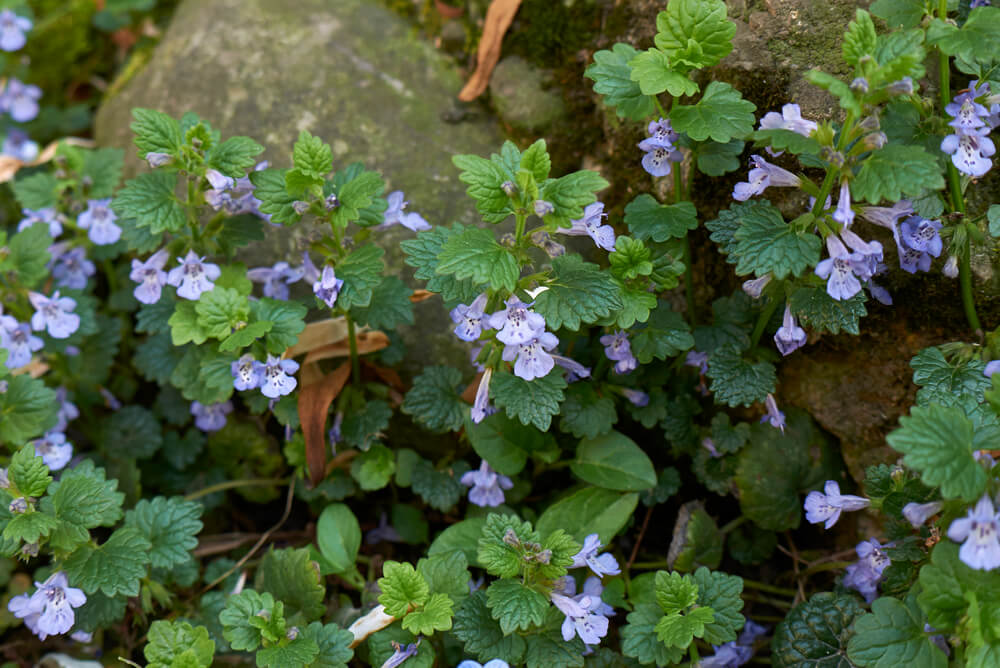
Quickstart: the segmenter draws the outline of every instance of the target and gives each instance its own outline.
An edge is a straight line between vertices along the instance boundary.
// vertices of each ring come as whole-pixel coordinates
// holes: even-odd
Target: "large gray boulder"
[[[472,201],[468,199],[450,157],[456,153],[488,154],[499,150],[502,138],[496,122],[485,114],[466,115],[458,124],[443,119],[456,117],[454,100],[463,83],[451,60],[419,37],[411,25],[373,0],[188,0],[184,0],[149,62],[126,81],[115,82],[116,91],[98,111],[95,131],[99,144],[127,148],[127,176],[145,168],[131,144],[131,108],[151,107],[176,116],[192,110],[226,135],[249,135],[267,147],[264,157],[274,166],[289,166],[293,141],[305,129],[331,143],[338,168],[358,160],[384,174],[390,190],[403,189],[412,209],[436,225],[478,221]],[[456,357],[439,298],[417,305],[419,340],[432,348],[420,356],[426,362]],[[243,259],[251,264],[270,264],[279,259],[297,256],[319,232],[306,226],[272,232],[267,240],[248,250]],[[414,234],[399,227],[379,235],[390,270],[410,280],[412,272],[404,266],[397,242]]]

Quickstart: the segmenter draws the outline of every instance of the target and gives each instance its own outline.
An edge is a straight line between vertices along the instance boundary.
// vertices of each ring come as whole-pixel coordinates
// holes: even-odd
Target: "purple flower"
[[[574,236],[589,235],[598,247],[610,252],[615,249],[615,236],[613,227],[602,223],[607,214],[603,212],[604,204],[600,202],[594,202],[586,207],[582,218],[577,220],[571,220],[572,227],[557,229],[560,233]]]
[[[291,393],[297,385],[296,379],[289,374],[294,374],[299,368],[298,363],[293,360],[279,358],[269,354],[266,363],[254,362],[260,377],[260,388],[263,395],[272,399]]]
[[[992,377],[993,374],[1000,370],[1000,360],[994,360],[987,363],[984,368],[984,375],[987,377]]]
[[[147,152],[144,158],[151,168],[157,168],[165,165],[171,162],[173,159],[172,155],[168,153],[158,152]]]
[[[578,601],[561,594],[553,593],[549,596],[555,606],[566,616],[561,629],[564,640],[568,642],[577,634],[586,645],[599,644],[601,639],[607,634],[609,623],[607,617],[595,611],[602,603],[599,597],[595,598],[585,594]]]
[[[17,128],[10,128],[3,142],[2,149],[2,153],[15,158],[23,162],[30,162],[36,159],[39,153],[39,147],[37,143],[31,140],[25,132]]]
[[[601,597],[604,589],[601,578],[594,576],[588,576],[585,581],[581,592],[576,594],[576,580],[571,576],[567,575],[555,580],[553,591],[558,594],[569,597],[576,602],[586,606],[589,611],[606,617],[615,616],[614,608],[603,601]],[[589,597],[590,601],[584,602],[584,597]]]
[[[332,425],[328,433],[328,439],[330,442],[332,455],[336,457],[336,445],[343,439],[341,429],[344,417],[343,412],[339,411],[335,414]]]
[[[942,273],[947,277],[953,279],[959,277],[959,272],[958,257],[955,255],[950,255],[942,268]]]
[[[336,278],[333,267],[326,265],[323,269],[320,278],[313,283],[313,293],[326,304],[329,308],[333,308],[344,282],[342,279]]]
[[[103,387],[99,387],[99,392],[109,408],[114,411],[120,410],[122,407],[122,403],[110,391]]]
[[[382,664],[381,668],[395,668],[401,664],[407,659],[417,654],[421,639],[418,639],[416,643],[411,643],[404,646],[395,641],[390,641],[395,653]]]
[[[387,195],[388,207],[384,214],[384,222],[377,228],[382,229],[399,224],[415,232],[431,229],[431,226],[420,214],[404,211],[408,203],[404,198],[404,193],[401,191],[395,191]]]
[[[638,407],[644,407],[648,405],[650,398],[647,393],[631,388],[622,388],[621,391],[622,395],[634,405]]]
[[[608,334],[600,337],[600,342],[605,348],[606,357],[610,360],[617,362],[614,366],[614,372],[618,374],[624,374],[636,369],[638,365],[638,361],[632,353],[628,334],[622,330],[618,330],[612,334]]]
[[[848,228],[853,222],[855,215],[851,207],[851,195],[848,181],[844,180],[841,184],[840,193],[837,207],[835,211],[832,215],[833,220]]]
[[[25,621],[26,626],[42,640],[51,635],[60,635],[70,630],[75,622],[75,615],[72,609],[82,606],[86,601],[86,597],[82,590],[69,586],[65,572],[58,571],[42,583],[36,582],[36,592],[31,595],[25,594],[12,598],[8,604],[8,610],[17,617]]]
[[[24,17],[19,16],[9,9],[4,9],[0,14],[0,50],[11,52],[21,49],[26,44],[26,37],[25,33],[31,29],[33,25],[31,20]]]
[[[8,82],[6,89],[0,95],[0,110],[8,112],[15,121],[22,123],[30,121],[37,116],[39,109],[38,101],[42,95],[41,89],[33,85],[27,85],[12,77]]]
[[[469,502],[481,507],[495,507],[501,505],[505,499],[503,490],[513,488],[513,483],[511,479],[494,471],[484,458],[479,469],[466,472],[460,479],[461,484],[470,487],[469,496]]]
[[[114,243],[120,239],[122,232],[121,228],[113,222],[118,218],[110,207],[111,198],[96,200],[89,200],[87,209],[80,214],[77,219],[77,227],[88,230],[88,236],[92,242],[98,245],[106,245]]]
[[[995,154],[995,146],[989,137],[975,133],[957,133],[945,137],[942,141],[940,147],[943,152],[952,156],[952,161],[958,171],[969,176],[976,177],[985,175],[992,168],[992,162],[989,158]]]
[[[239,391],[243,391],[258,388],[262,380],[257,362],[254,358],[252,354],[244,354],[238,360],[231,362],[231,373],[234,379],[234,388]]]
[[[963,543],[959,553],[960,559],[971,568],[979,570],[990,570],[1000,567],[1000,516],[995,512],[993,504],[987,495],[983,495],[974,508],[969,509],[967,516],[953,521],[948,530],[947,535],[951,540]]]
[[[522,344],[506,344],[501,358],[508,362],[516,361],[514,365],[514,374],[527,381],[546,376],[554,367],[555,361],[548,351],[556,347],[559,342],[557,336],[545,331],[541,331],[532,339]]]
[[[41,457],[50,470],[56,471],[65,467],[72,457],[73,447],[71,443],[67,442],[64,434],[56,431],[49,431],[41,438],[30,441],[35,449],[35,455]]]
[[[171,269],[167,276],[167,284],[177,287],[177,296],[191,300],[198,300],[201,294],[211,290],[215,287],[213,281],[220,277],[221,271],[217,265],[204,262],[204,258],[197,256],[193,251],[189,251],[184,258],[177,258],[181,266]]]
[[[908,200],[901,200],[890,207],[863,207],[859,209],[859,213],[870,222],[877,224],[891,230],[896,230],[899,219],[913,214],[914,212],[912,205]]]
[[[935,501],[921,504],[914,502],[908,503],[902,508],[902,516],[910,522],[914,529],[918,529],[924,525],[928,519],[939,512],[943,508],[943,503],[939,501]]]
[[[862,239],[850,229],[846,228],[839,233],[841,238],[851,250],[851,265],[852,269],[859,279],[866,281],[879,272],[884,255],[883,248],[880,242],[874,241],[867,242]]]
[[[881,579],[885,569],[891,562],[888,556],[883,551],[883,546],[875,539],[858,543],[856,550],[859,560],[851,564],[847,568],[843,583],[846,588],[855,590],[862,594],[867,602],[873,601],[877,596],[877,586]]]
[[[723,455],[717,450],[713,440],[707,437],[702,440],[701,444],[704,449],[709,452],[709,455],[713,458],[718,458]]]
[[[247,271],[247,276],[251,281],[264,284],[263,293],[266,297],[282,300],[287,300],[289,296],[289,290],[288,285],[299,281],[305,273],[305,267],[300,267],[295,269],[291,268],[287,262],[279,262],[270,267],[253,268]]]
[[[66,387],[60,387],[56,389],[56,399],[59,404],[57,415],[57,422],[52,431],[62,432],[66,430],[69,422],[79,417],[79,409],[68,399]]]
[[[777,348],[783,356],[787,356],[799,348],[805,345],[807,339],[805,331],[796,324],[794,317],[788,304],[787,303],[784,313],[782,326],[778,329],[774,336],[774,341]]]
[[[534,244],[540,248],[551,258],[558,257],[565,254],[566,250],[565,246],[553,240],[547,231],[540,229],[531,234],[531,239]]]
[[[487,303],[487,294],[478,295],[471,305],[460,304],[450,311],[451,320],[456,324],[454,332],[459,339],[469,342],[476,341],[482,333],[485,316],[484,310]]]
[[[901,223],[899,227],[901,240],[908,247],[935,257],[939,257],[943,246],[939,231],[943,225],[938,221],[925,219],[919,216],[912,216]]]
[[[208,405],[204,405],[197,401],[192,401],[190,408],[190,412],[195,418],[195,426],[204,432],[212,432],[220,430],[225,426],[227,420],[226,416],[234,409],[231,401],[226,401]]]
[[[497,330],[496,339],[507,345],[514,345],[526,343],[533,340],[538,334],[544,331],[545,321],[541,315],[529,310],[530,304],[526,304],[512,294],[505,302],[506,308],[490,315],[488,322],[489,328]]]
[[[569,372],[566,377],[567,382],[573,382],[580,379],[589,377],[591,373],[591,369],[571,359],[560,355],[554,354],[551,356],[555,363]]]
[[[684,365],[699,368],[699,375],[705,375],[708,370],[708,354],[704,352],[694,351],[687,352]]]
[[[481,664],[473,660],[465,660],[459,663],[456,668],[510,668],[509,664],[501,659],[493,659],[484,664]]]
[[[769,112],[761,118],[759,126],[760,130],[779,129],[786,129],[807,137],[819,127],[816,122],[802,118],[799,104],[790,103],[784,105],[780,114],[774,111]]]
[[[841,495],[837,481],[829,480],[825,483],[824,492],[812,491],[807,495],[804,504],[807,521],[814,524],[825,522],[825,528],[829,529],[838,521],[842,512],[846,511],[850,512],[860,510],[870,505],[870,499],[853,495]]]
[[[834,234],[826,238],[826,242],[830,257],[821,261],[815,268],[815,274],[822,278],[827,279],[827,292],[836,301],[849,299],[861,290],[861,284],[854,272],[854,265],[864,259],[858,253],[850,254],[841,240]]]
[[[547,201],[539,199],[535,201],[533,206],[536,216],[541,218],[554,211],[554,205]]]
[[[477,424],[496,411],[490,406],[489,399],[489,387],[493,372],[493,368],[486,368],[478,386],[473,406],[471,410],[471,419]]]
[[[638,147],[646,153],[642,159],[642,166],[651,175],[659,177],[669,175],[671,171],[671,162],[680,162],[683,158],[681,152],[674,147],[674,143],[679,139],[679,135],[672,129],[669,120],[661,118],[656,121],[651,121],[648,126],[649,137],[638,144]]]
[[[56,238],[62,234],[63,229],[60,217],[55,208],[49,207],[37,210],[23,209],[24,218],[18,223],[18,231],[22,231],[35,224],[40,223],[48,225],[50,237]]]
[[[978,79],[970,82],[968,90],[955,96],[952,102],[945,107],[945,112],[954,118],[947,124],[960,133],[978,133],[979,129],[988,124],[982,119],[990,113],[984,105],[975,102],[975,98],[984,96],[989,94],[990,90],[988,83],[979,84]]]
[[[57,289],[50,298],[36,292],[30,291],[28,297],[35,311],[31,319],[32,329],[36,331],[47,330],[50,336],[61,339],[67,338],[80,327],[80,317],[72,312],[76,306],[76,301],[68,297],[61,297]]]
[[[53,258],[50,262],[53,277],[58,286],[73,289],[85,289],[88,278],[96,273],[95,265],[85,257],[85,250],[81,247],[65,250],[68,242],[60,242],[50,247],[49,251]]]
[[[800,185],[800,178],[787,170],[767,162],[761,156],[753,155],[750,162],[752,166],[748,176],[748,182],[741,182],[734,187],[733,198],[739,201],[746,201],[751,197],[763,193],[768,186],[787,186],[796,187]]]
[[[766,421],[773,427],[779,429],[784,433],[785,423],[785,414],[779,410],[773,395],[769,393],[765,399],[766,412],[760,421],[762,423]]]
[[[736,641],[732,641],[715,647],[715,656],[708,656],[701,660],[698,668],[737,668],[749,662],[753,655],[753,646],[757,638],[767,633],[767,628],[748,619],[743,630]]]
[[[31,334],[31,329],[27,323],[19,323],[11,317],[0,315],[0,347],[7,349],[8,355],[4,366],[10,369],[17,369],[31,362],[32,353],[41,350],[44,344],[42,339]]]
[[[617,575],[621,572],[618,564],[613,555],[606,553],[598,555],[602,545],[597,533],[586,536],[582,549],[574,556],[571,568],[589,567],[598,578],[602,578],[604,574]]]
[[[764,289],[772,279],[770,272],[761,277],[756,279],[745,280],[742,286],[743,291],[749,296],[754,299],[758,299],[762,294]]]
[[[270,215],[263,214],[259,211],[260,201],[254,195],[254,186],[247,176],[235,179],[210,168],[206,173],[206,178],[212,187],[204,192],[206,202],[216,210],[222,209],[232,215],[247,213],[256,215],[266,220],[270,220]],[[267,168],[267,161],[256,164],[254,171],[259,171]]]
[[[143,262],[137,259],[132,260],[132,267],[129,278],[138,284],[133,293],[136,299],[143,304],[153,304],[159,301],[163,287],[167,282],[167,274],[163,269],[169,258],[169,252],[165,248],[157,251]]]

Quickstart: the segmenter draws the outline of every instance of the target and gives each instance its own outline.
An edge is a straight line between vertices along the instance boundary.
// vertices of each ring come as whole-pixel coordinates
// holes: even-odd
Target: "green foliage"
[[[113,532],[101,546],[83,545],[71,554],[64,563],[64,568],[70,581],[89,595],[99,591],[110,597],[120,594],[127,596],[136,596],[139,592],[140,579],[145,576],[150,559],[151,543],[137,530],[131,527],[122,527]]]
[[[636,658],[642,665],[654,665],[661,666],[679,663],[684,654],[684,649],[677,647],[669,647],[659,640],[656,630],[657,625],[663,617],[663,611],[655,604],[641,604],[636,606],[634,611],[628,614],[627,619],[628,624],[621,630],[622,642],[622,650],[625,656]]]
[[[355,308],[352,312],[354,319],[360,324],[376,329],[392,330],[402,324],[413,324],[413,311],[412,304],[409,298],[413,292],[403,281],[394,276],[385,276],[373,291],[370,306],[366,307]]]
[[[910,663],[931,668],[945,668],[948,663],[947,657],[924,630],[925,618],[918,605],[915,596],[909,596],[905,602],[889,597],[881,597],[872,603],[872,612],[859,617],[855,622],[854,631],[847,648],[848,658],[859,666],[869,666],[875,668],[886,668]]]
[[[216,647],[205,627],[192,627],[189,623],[160,620],[155,620],[148,630],[148,643],[143,651],[149,668],[209,668],[212,663]]]
[[[768,394],[774,392],[776,380],[774,365],[767,361],[753,361],[746,358],[741,350],[733,345],[723,345],[714,350],[710,355],[707,376],[711,379],[710,390],[714,395],[716,402],[734,407],[739,405],[748,406],[756,402],[763,402]]]
[[[675,130],[686,134],[696,141],[703,141],[709,138],[720,143],[727,143],[734,139],[743,139],[753,130],[755,105],[743,98],[739,92],[729,84],[713,80],[706,88],[700,100],[695,105],[674,105],[670,113],[670,120]],[[696,4],[705,4],[694,0],[684,0]]]
[[[810,285],[798,285],[791,294],[788,301],[793,313],[803,324],[813,330],[838,334],[842,331],[855,335],[860,335],[859,321],[868,313],[865,306],[866,296],[863,290],[847,300],[835,300],[830,297],[823,285]]]
[[[695,342],[687,323],[681,315],[673,311],[666,302],[659,302],[644,325],[637,327],[631,341],[632,351],[641,364],[648,364],[654,359],[666,360],[694,347]]]
[[[447,304],[462,303],[470,304],[480,292],[480,286],[470,279],[459,280],[452,274],[437,274],[438,256],[446,241],[453,235],[463,232],[467,228],[456,222],[451,228],[440,226],[419,233],[416,238],[403,241],[399,244],[405,254],[405,264],[416,268],[415,278],[426,281],[425,288],[431,292],[440,293]]]
[[[334,573],[343,573],[353,568],[361,543],[361,530],[355,515],[346,504],[329,504],[323,510],[317,522],[317,545],[321,554]]]
[[[7,472],[7,476],[12,486],[11,492],[16,491],[20,497],[38,497],[44,494],[52,479],[42,458],[36,455],[34,446],[30,444],[22,447],[11,457]]]
[[[325,611],[324,601],[326,588],[315,563],[309,558],[309,550],[305,548],[295,549],[288,548],[279,550],[272,549],[265,554],[256,573],[254,585],[257,590],[266,591],[283,603],[286,617],[292,622],[301,618],[308,622],[317,620]]]
[[[7,391],[0,394],[0,440],[12,444],[20,444],[31,438],[41,435],[56,423],[56,401],[55,392],[47,387],[41,380],[33,378],[27,374],[13,376],[7,380]]]
[[[165,153],[177,156],[180,148],[185,142],[178,122],[168,115],[155,110],[142,108],[133,108],[132,113],[134,120],[130,127],[134,134],[134,142],[139,151],[139,156],[144,158],[148,152]]]
[[[502,633],[509,634],[521,630],[527,630],[534,626],[541,625],[550,606],[547,597],[516,579],[502,578],[491,583],[486,592],[486,604],[495,620],[499,623]]]
[[[264,147],[248,137],[238,136],[231,137],[220,143],[213,145],[205,155],[207,167],[215,169],[225,175],[234,178],[241,178],[254,166],[257,155],[264,151]]]
[[[49,485],[47,495],[43,501],[43,508],[48,511],[51,503],[51,512],[60,520],[89,529],[99,526],[113,526],[123,515],[122,511],[125,495],[118,491],[118,480],[106,480],[105,469],[95,467],[92,461],[85,460],[73,468],[63,472],[59,480]]]
[[[808,601],[797,605],[776,628],[772,644],[772,661],[777,668],[790,668],[794,666],[811,665],[833,668],[852,668],[847,656],[847,644],[851,637],[853,624],[864,612],[856,597],[828,592],[813,595]]]
[[[47,264],[50,260],[49,246],[53,243],[46,224],[35,224],[9,237],[9,241],[4,245],[5,235],[0,231],[0,247],[4,247],[10,253],[0,253],[0,272],[4,273],[11,272],[21,284],[28,288],[35,288],[49,273]]]
[[[128,181],[116,195],[112,203],[112,208],[118,216],[135,220],[135,225],[140,228],[147,228],[151,234],[160,234],[164,232],[179,232],[188,222],[187,212],[176,196],[177,174],[166,171],[156,171],[144,173]]]
[[[594,62],[587,69],[584,75],[594,81],[594,91],[603,96],[605,104],[615,108],[617,116],[640,122],[655,112],[653,99],[643,94],[638,83],[632,80],[630,62],[639,52],[632,46],[622,43],[617,43],[609,50],[597,51],[594,55]]]
[[[351,475],[362,489],[368,491],[377,490],[386,486],[389,482],[395,469],[395,459],[391,450],[380,443],[374,443],[367,451],[363,452],[351,462]]]
[[[630,78],[639,83],[640,90],[643,95],[654,96],[666,91],[676,97],[696,94],[699,90],[699,86],[682,73],[672,70],[670,64],[670,58],[662,51],[655,48],[637,54],[628,64],[631,69]]]
[[[219,339],[227,338],[233,330],[245,325],[249,315],[249,308],[247,299],[234,289],[217,286],[211,290],[202,294],[193,306],[197,317],[197,326],[206,336]]]
[[[494,374],[490,387],[491,397],[498,407],[505,409],[508,416],[519,419],[523,425],[533,425],[543,431],[547,431],[551,423],[552,417],[558,413],[564,390],[567,386],[561,369],[556,368],[546,376],[530,381],[526,381],[510,373],[502,372]]]
[[[688,231],[697,228],[697,215],[694,205],[688,201],[663,206],[649,194],[640,194],[625,207],[625,222],[635,239],[644,240],[651,239],[657,242],[662,242],[672,238],[684,238]]]
[[[438,366],[430,366],[414,379],[413,385],[406,395],[402,407],[403,412],[412,416],[430,430],[437,432],[456,431],[461,427],[467,404],[461,400],[458,388],[462,378],[460,372],[452,367]]]
[[[937,190],[945,187],[939,160],[919,146],[911,145],[890,144],[873,152],[871,156],[863,162],[861,168],[851,186],[853,197],[859,200],[863,199],[873,204],[877,204],[884,200],[895,202],[904,197],[916,197],[928,190]]]
[[[261,645],[262,640],[278,641],[284,634],[283,604],[279,601],[275,601],[272,595],[266,592],[261,594],[251,589],[246,589],[240,593],[231,596],[226,600],[225,609],[219,614],[219,619],[223,626],[223,636],[235,650],[253,651]]]
[[[668,57],[674,68],[683,70],[710,67],[722,60],[733,49],[731,41],[737,26],[726,18],[726,4],[720,0],[670,0],[665,11],[660,12],[657,17],[655,43]]]
[[[454,621],[454,632],[457,638],[462,641],[467,652],[474,654],[480,661],[484,662],[497,658],[514,664],[521,661],[526,648],[525,640],[521,635],[505,633],[491,614],[487,602],[487,595],[485,591],[477,591],[469,596],[456,610]]]
[[[337,263],[336,268],[336,277],[344,281],[335,306],[344,309],[350,309],[356,306],[365,307],[370,306],[375,287],[381,282],[384,265],[382,258],[384,251],[377,246],[369,244],[359,247]]]
[[[589,483],[602,488],[620,491],[641,491],[656,486],[656,475],[651,461],[638,445],[626,436],[616,431],[612,431],[604,435],[581,441],[577,449],[576,459],[571,463],[571,470],[576,476]]]
[[[293,204],[297,199],[286,191],[286,176],[289,170],[267,169],[264,170],[251,172],[249,176],[251,183],[255,186],[254,196],[261,201],[259,208],[262,213],[269,214],[272,222],[286,224],[297,223],[301,217],[294,209]]]
[[[618,291],[609,274],[601,270],[599,266],[582,260],[579,255],[564,255],[552,259],[552,278],[541,285],[547,288],[536,297],[534,310],[543,316],[549,329],[556,330],[564,327],[575,330],[580,328],[582,323],[592,323],[611,314],[622,306]]]
[[[470,279],[478,284],[488,284],[495,289],[514,290],[519,273],[518,263],[512,254],[495,240],[491,231],[479,228],[469,228],[459,233],[451,235],[443,245],[438,255],[438,264],[436,270],[439,274],[454,275],[457,280]]]
[[[769,273],[778,280],[797,275],[813,267],[819,262],[822,243],[821,238],[811,232],[799,230],[795,226],[785,222],[780,212],[774,207],[752,209],[741,217],[741,225],[734,231],[732,253],[737,261],[736,274],[743,275],[753,273],[760,277]]]
[[[639,497],[638,493],[622,493],[596,487],[584,487],[549,505],[538,519],[537,525],[540,532],[550,532],[561,528],[575,539],[581,541],[590,533],[597,533],[602,543],[609,544],[616,534],[625,527],[637,507]]]

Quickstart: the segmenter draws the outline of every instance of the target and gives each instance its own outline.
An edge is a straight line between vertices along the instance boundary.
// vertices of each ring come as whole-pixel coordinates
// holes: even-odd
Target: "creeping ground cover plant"
[[[226,136],[198,115],[133,109],[133,143],[144,169],[124,180],[122,151],[59,141],[43,161],[21,153],[9,191],[20,214],[0,227],[0,572],[4,667],[83,658],[102,664],[182,668],[253,664],[262,668],[584,666],[998,666],[1000,655],[1000,336],[986,274],[1000,229],[993,158],[1000,117],[1000,9],[979,1],[878,0],[844,27],[843,77],[813,69],[805,77],[837,106],[829,117],[814,117],[793,99],[763,110],[713,70],[731,51],[736,29],[722,0],[669,0],[658,15],[653,44],[619,44],[596,52],[585,73],[609,114],[637,138],[635,149],[614,159],[648,176],[619,207],[613,183],[594,170],[556,174],[545,138],[452,159],[479,224],[441,220],[369,165],[338,162],[327,139],[303,130],[292,147],[265,147],[250,137]],[[933,281],[960,303],[965,316],[910,360],[915,396],[865,475],[850,476],[834,441],[782,388],[786,365],[889,317]],[[0,11],[0,50],[16,52],[31,35],[32,19],[13,6]],[[18,123],[38,96],[10,78],[0,105]],[[258,262],[252,244],[275,234],[291,235],[294,253]],[[451,337],[460,354],[428,359],[426,337]],[[413,332],[416,309],[435,309],[438,332]],[[396,246],[413,278],[387,270],[386,246]],[[698,268],[725,268],[710,287]],[[707,183],[726,201],[706,202]]]

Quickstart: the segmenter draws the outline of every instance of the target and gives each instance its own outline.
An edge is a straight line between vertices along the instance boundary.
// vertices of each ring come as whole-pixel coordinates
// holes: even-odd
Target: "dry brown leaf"
[[[316,361],[311,363],[302,365],[299,375],[299,382],[304,386],[322,381],[324,375],[318,363]]]
[[[414,292],[409,298],[412,303],[419,303],[428,299],[429,299],[437,294],[424,289],[419,289],[414,291]]]
[[[461,101],[473,101],[486,90],[493,70],[498,61],[501,54],[501,46],[503,38],[519,8],[522,0],[493,0],[487,10],[483,32],[481,37],[477,55],[477,68],[458,96]]]
[[[348,330],[345,318],[339,317],[308,323],[299,337],[297,343],[287,350],[285,354],[286,358],[292,358],[330,344],[346,340]]]
[[[305,441],[305,455],[311,482],[314,486],[321,482],[325,474],[327,454],[325,427],[329,406],[342,390],[350,376],[351,370],[349,362],[345,362],[319,382],[303,386],[299,392],[298,411]]]
[[[479,387],[484,372],[479,372],[472,381],[466,388],[460,397],[468,403],[473,404],[475,400],[475,396]]]
[[[401,391],[405,390],[406,387],[398,373],[393,369],[381,366],[364,360],[362,363],[366,368],[371,369],[382,382],[391,387]]]
[[[390,342],[387,335],[380,331],[369,331],[356,334],[357,347],[359,356],[387,348]],[[329,358],[350,356],[348,340],[344,340],[336,343],[318,347],[311,350],[304,359],[304,364],[308,364]],[[288,353],[288,357],[293,356]]]
[[[53,141],[45,147],[33,161],[25,162],[10,156],[0,156],[0,183],[10,181],[16,174],[19,169],[26,166],[36,166],[50,161],[55,155],[60,143],[89,148],[93,148],[96,144],[91,140],[70,137]]]
[[[11,371],[11,375],[19,375],[27,373],[33,378],[38,378],[45,374],[50,368],[48,364],[44,362],[38,357],[34,356],[28,364],[21,367],[21,368]]]
[[[445,18],[455,19],[461,17],[465,11],[464,8],[451,6],[440,0],[435,0],[435,6],[438,12]]]

